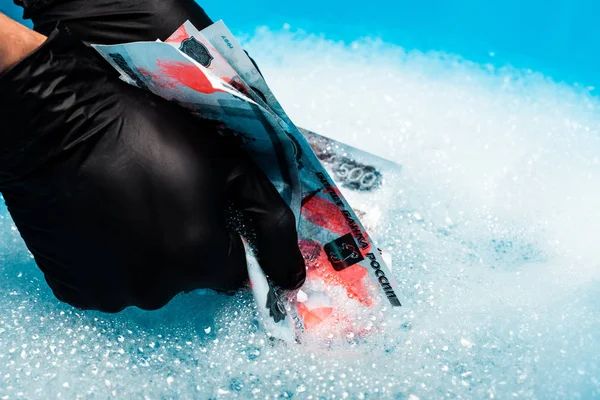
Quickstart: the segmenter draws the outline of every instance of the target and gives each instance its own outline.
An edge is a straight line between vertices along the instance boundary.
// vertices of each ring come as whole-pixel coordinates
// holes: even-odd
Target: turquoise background
[[[332,0],[325,1],[309,0],[298,2],[268,0],[252,1],[228,1],[206,0],[201,3],[212,19],[224,19],[234,32],[251,32],[258,26],[265,25],[277,29],[287,22],[294,28],[324,34],[331,39],[351,41],[361,36],[373,35],[409,49],[437,50],[459,54],[472,61],[490,63],[500,66],[508,63],[521,68],[529,68],[552,76],[555,80],[600,87],[600,1],[586,0],[520,0],[486,1],[471,0],[451,1],[436,0],[408,1],[375,0],[367,2]],[[1,0],[0,10],[18,18],[22,12],[9,0]]]

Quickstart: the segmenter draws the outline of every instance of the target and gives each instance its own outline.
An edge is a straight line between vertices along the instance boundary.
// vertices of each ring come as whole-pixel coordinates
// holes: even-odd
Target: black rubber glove
[[[273,186],[243,151],[218,134],[218,125],[191,117],[183,108],[120,81],[95,52],[67,34],[55,31],[44,45],[0,77],[0,118],[2,122],[0,148],[0,189],[18,229],[57,297],[75,306],[115,312],[131,304],[151,310],[164,306],[176,293],[202,288],[228,290],[240,287],[247,279],[244,249],[239,236],[226,228],[223,211],[227,201],[233,201],[254,223],[261,266],[277,285],[291,289],[301,285],[305,276],[305,266],[298,248],[294,217]]]
[[[113,44],[137,41],[153,41],[157,39],[165,40],[187,20],[188,20],[200,30],[214,23],[194,0],[15,0],[15,3],[24,6],[25,10],[24,17],[32,19],[36,31],[48,35],[59,22],[68,27],[74,36],[87,43],[100,44]]]

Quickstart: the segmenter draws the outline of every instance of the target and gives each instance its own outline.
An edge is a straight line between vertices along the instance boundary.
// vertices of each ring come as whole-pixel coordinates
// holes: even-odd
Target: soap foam
[[[600,198],[600,102],[585,88],[563,84],[531,71],[473,63],[451,54],[412,52],[370,37],[346,44],[299,32],[261,30],[246,39],[246,48],[257,61],[268,82],[293,120],[298,124],[403,164],[390,210],[372,235],[380,247],[391,253],[405,306],[378,324],[382,329],[368,338],[351,338],[325,346],[272,341],[258,324],[256,309],[249,291],[229,297],[203,290],[176,297],[168,306],[153,313],[130,308],[117,315],[76,311],[54,299],[4,209],[0,215],[0,373],[0,396],[35,398],[327,398],[541,398],[588,398],[600,396],[600,369],[596,355],[600,353],[600,247],[596,243]]]

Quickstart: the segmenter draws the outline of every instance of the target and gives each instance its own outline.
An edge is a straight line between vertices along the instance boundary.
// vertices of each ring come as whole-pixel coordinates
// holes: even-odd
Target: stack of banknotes
[[[329,319],[335,319],[336,307],[328,300],[309,302],[311,293],[320,293],[320,300],[331,287],[344,288],[347,302],[356,302],[365,307],[388,308],[401,306],[397,284],[377,247],[367,233],[357,214],[345,198],[336,182],[351,192],[376,195],[378,205],[386,202],[382,198],[385,170],[394,168],[391,163],[374,166],[351,159],[350,155],[334,151],[337,143],[298,129],[285,112],[255,65],[223,22],[219,21],[200,31],[188,21],[164,42],[140,42],[112,45],[94,45],[95,49],[120,73],[123,80],[183,106],[199,117],[219,121],[226,127],[223,134],[233,135],[272,182],[296,216],[300,247],[307,264],[307,280],[300,295],[279,310],[285,315],[290,306],[303,329],[310,329]],[[273,319],[280,321],[282,316],[274,312],[273,301],[283,301],[271,286],[270,295],[258,296]],[[362,205],[366,209],[377,207],[374,203]]]

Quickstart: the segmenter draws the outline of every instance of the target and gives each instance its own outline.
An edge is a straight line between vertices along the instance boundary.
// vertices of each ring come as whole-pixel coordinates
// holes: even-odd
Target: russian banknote
[[[346,287],[349,296],[369,307],[380,303],[378,293],[382,293],[392,306],[400,306],[397,285],[379,252],[356,214],[327,171],[334,172],[338,181],[355,191],[377,190],[383,183],[376,171],[336,156],[329,159],[330,169],[324,167],[303,135],[289,118],[250,59],[223,23],[219,22],[199,32],[188,22],[164,43],[156,42],[141,42],[107,46],[94,46],[129,82],[188,108],[198,116],[223,122],[226,133],[240,137],[240,142],[274,184],[297,217],[300,247],[307,262],[308,272],[307,284],[311,281],[329,282]]]
[[[271,111],[279,116],[287,125],[286,133],[296,146],[296,164],[299,170],[303,196],[301,213],[303,217],[299,222],[299,231],[305,256],[313,252],[313,262],[322,264],[324,260],[319,258],[322,253],[335,270],[343,270],[355,264],[367,270],[373,282],[378,282],[393,306],[399,306],[396,285],[392,282],[390,272],[358,217],[330,176],[304,136],[310,134],[306,131],[300,132],[285,112],[263,77],[234,36],[221,20],[199,32],[219,51],[223,57],[255,93],[259,94]],[[334,142],[331,148],[331,142],[322,149],[322,156],[330,158],[324,162],[339,182],[355,191],[374,191],[382,186],[383,178],[380,171],[358,162],[343,154],[343,145]],[[397,169],[395,164],[382,162],[383,167],[391,171]],[[385,199],[379,198],[377,203],[385,203]],[[377,207],[375,203],[365,207]],[[356,249],[355,253],[347,249]]]

